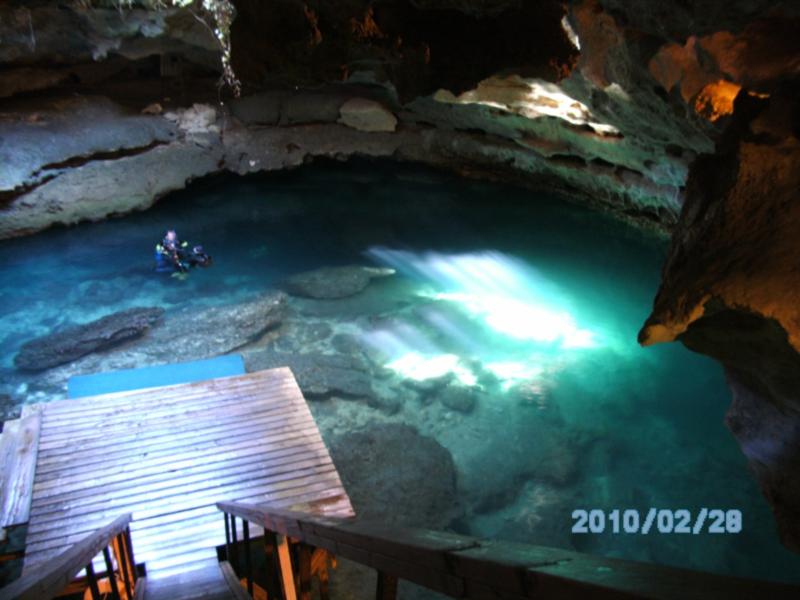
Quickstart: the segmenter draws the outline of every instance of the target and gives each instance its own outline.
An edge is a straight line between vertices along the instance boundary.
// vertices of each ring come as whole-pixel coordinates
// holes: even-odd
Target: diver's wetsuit
[[[160,244],[156,244],[156,253],[157,271],[163,271],[174,270],[175,272],[184,273],[188,271],[190,267],[199,266],[209,266],[211,263],[211,257],[203,251],[202,246],[196,246],[190,250],[188,242],[175,239],[171,241],[166,235]]]

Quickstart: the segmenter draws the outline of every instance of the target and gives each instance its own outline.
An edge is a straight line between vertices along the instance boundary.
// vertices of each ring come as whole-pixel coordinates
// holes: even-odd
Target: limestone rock
[[[344,103],[340,108],[340,117],[338,122],[358,130],[368,132],[392,132],[396,130],[397,119],[392,112],[376,101],[362,98],[352,98]]]
[[[66,69],[56,69],[21,67],[23,68],[10,69],[0,73],[0,98],[9,97],[22,92],[27,92],[45,89],[55,86],[67,80],[70,74]]]
[[[262,92],[249,96],[232,100],[230,104],[231,112],[240,122],[250,125],[293,125],[313,123],[335,123],[340,117],[340,107],[347,102],[350,96],[338,89],[323,89],[318,91],[296,90],[278,90]],[[393,127],[388,131],[394,131]]]
[[[130,114],[106,98],[91,96],[32,101],[26,104],[25,109],[15,114],[15,118],[0,120],[0,191],[9,192],[53,178],[66,169],[86,162],[94,156],[128,152],[172,141],[175,136],[174,128],[166,121],[157,117]]]
[[[245,357],[248,371],[287,366],[291,368],[302,391],[311,399],[336,395],[352,398],[368,399],[374,397],[375,393],[371,385],[371,377],[366,363],[358,358],[342,354],[329,355],[315,352],[307,353],[291,353],[277,352],[270,348],[250,353]]]
[[[178,356],[182,360],[191,360],[211,357],[230,352],[254,341],[267,332],[278,327],[286,316],[286,295],[280,292],[273,292],[245,302],[210,307],[199,310],[195,308],[187,308],[175,314],[161,327],[153,331],[148,344],[139,350],[159,361],[174,362]]]
[[[75,375],[210,358],[238,350],[279,328],[286,314],[286,296],[278,291],[248,300],[232,304],[203,307],[190,307],[166,314],[163,322],[152,328],[148,334],[102,353],[89,354],[70,363],[55,367],[37,377],[38,387],[49,394],[63,394],[68,378]]]
[[[73,361],[87,354],[102,351],[141,335],[162,318],[165,310],[155,307],[137,307],[111,314],[95,321],[66,329],[26,342],[16,356],[14,362],[16,367],[23,370],[43,370]]]
[[[436,394],[438,398],[446,407],[466,414],[471,413],[475,408],[477,401],[477,391],[471,387],[454,384],[449,384]]]
[[[800,477],[800,445],[796,442],[800,415],[800,272],[796,263],[800,252],[800,204],[796,201],[800,182],[800,143],[795,135],[800,105],[794,89],[777,90],[769,99],[760,100],[741,93],[734,106],[733,123],[714,154],[695,161],[687,185],[687,200],[672,243],[652,313],[638,336],[643,345],[678,340],[689,348],[720,360],[735,381],[732,414],[728,421],[774,509],[783,543],[791,549],[800,550],[799,488],[788,483]]]
[[[281,116],[281,108],[288,95],[286,92],[265,92],[235,99],[230,102],[230,108],[232,113],[241,123],[249,125],[269,125],[274,126],[279,123]]]
[[[12,397],[8,394],[0,394],[0,422],[13,419],[19,418],[21,414],[21,410],[22,406],[18,403],[14,401]]]
[[[352,265],[337,267],[326,267],[298,274],[290,277],[285,283],[285,287],[290,294],[296,296],[317,299],[336,299],[352,296],[364,290],[374,278],[392,275],[395,270],[384,268],[377,268]]]
[[[52,3],[21,0],[9,0],[0,5],[0,39],[4,40],[0,52],[0,62],[28,64],[36,62],[62,64],[67,62],[82,63],[101,60],[111,54],[134,58],[178,51],[188,60],[209,68],[219,69],[219,46],[208,28],[195,17],[191,8],[162,6],[159,11],[136,5],[124,7],[114,2],[94,2],[89,10],[80,4],[57,5]]]
[[[189,180],[218,170],[223,150],[216,144],[204,147],[194,143],[181,141],[155,147],[151,150],[119,158],[94,160],[68,170],[0,206],[0,239],[41,230],[57,223],[70,225],[86,220],[98,220],[113,214],[121,214],[150,207],[161,195],[184,187]]]
[[[171,112],[165,113],[164,117],[168,120],[175,122],[179,129],[189,134],[208,133],[218,133],[219,129],[215,124],[217,116],[215,108],[206,104],[195,103],[192,107]]]
[[[437,529],[446,527],[460,512],[456,492],[456,473],[452,455],[434,439],[420,435],[412,426],[396,424],[372,424],[366,429],[334,438],[330,443],[331,454],[358,515],[366,519],[376,518],[391,524]]]
[[[331,338],[331,346],[338,352],[351,355],[359,355],[364,349],[364,345],[356,335],[339,333],[335,335]]]
[[[725,416],[725,423],[739,443],[748,459],[749,465],[759,482],[762,492],[772,507],[776,520],[779,525],[782,542],[790,549],[798,550],[800,546],[797,525],[800,521],[800,459],[798,451],[798,441],[800,437],[800,416],[796,413],[783,411],[748,386],[749,375],[740,371],[728,370],[727,375],[732,394],[732,402]]]

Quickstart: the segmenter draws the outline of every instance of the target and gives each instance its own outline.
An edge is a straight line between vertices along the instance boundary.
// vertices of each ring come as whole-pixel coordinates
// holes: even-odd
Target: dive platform
[[[305,400],[289,368],[279,368],[241,375],[60,401],[26,407],[22,418],[37,414],[41,420],[23,574],[28,575],[122,513],[131,513],[130,533],[137,563],[146,563],[148,582],[196,570],[204,565],[218,562],[216,548],[225,537],[225,525],[215,504],[221,501],[242,501],[332,517],[353,517],[351,504]]]

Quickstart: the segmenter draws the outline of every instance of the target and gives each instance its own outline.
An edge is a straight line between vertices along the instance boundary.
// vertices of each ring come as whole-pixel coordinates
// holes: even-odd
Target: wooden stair
[[[224,543],[224,522],[214,503],[223,500],[266,502],[320,514],[347,516],[354,512],[300,389],[288,367],[237,376],[53,402],[37,406],[41,414],[41,429],[30,513],[24,573],[31,572],[105,522],[122,513],[132,513],[131,532],[136,561],[147,565],[148,586],[216,559],[215,546]]]
[[[145,587],[144,600],[245,600],[250,598],[246,591],[241,585],[227,562],[207,561],[199,564],[193,569],[151,582]]]

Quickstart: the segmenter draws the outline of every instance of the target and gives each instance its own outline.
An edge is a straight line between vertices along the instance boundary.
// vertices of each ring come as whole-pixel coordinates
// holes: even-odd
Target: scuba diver
[[[211,265],[212,261],[211,257],[204,251],[202,246],[196,245],[190,248],[188,242],[179,240],[175,230],[168,230],[160,243],[156,245],[155,253],[156,267],[157,272],[172,271],[173,276],[185,277],[190,268],[197,266],[207,267]]]

